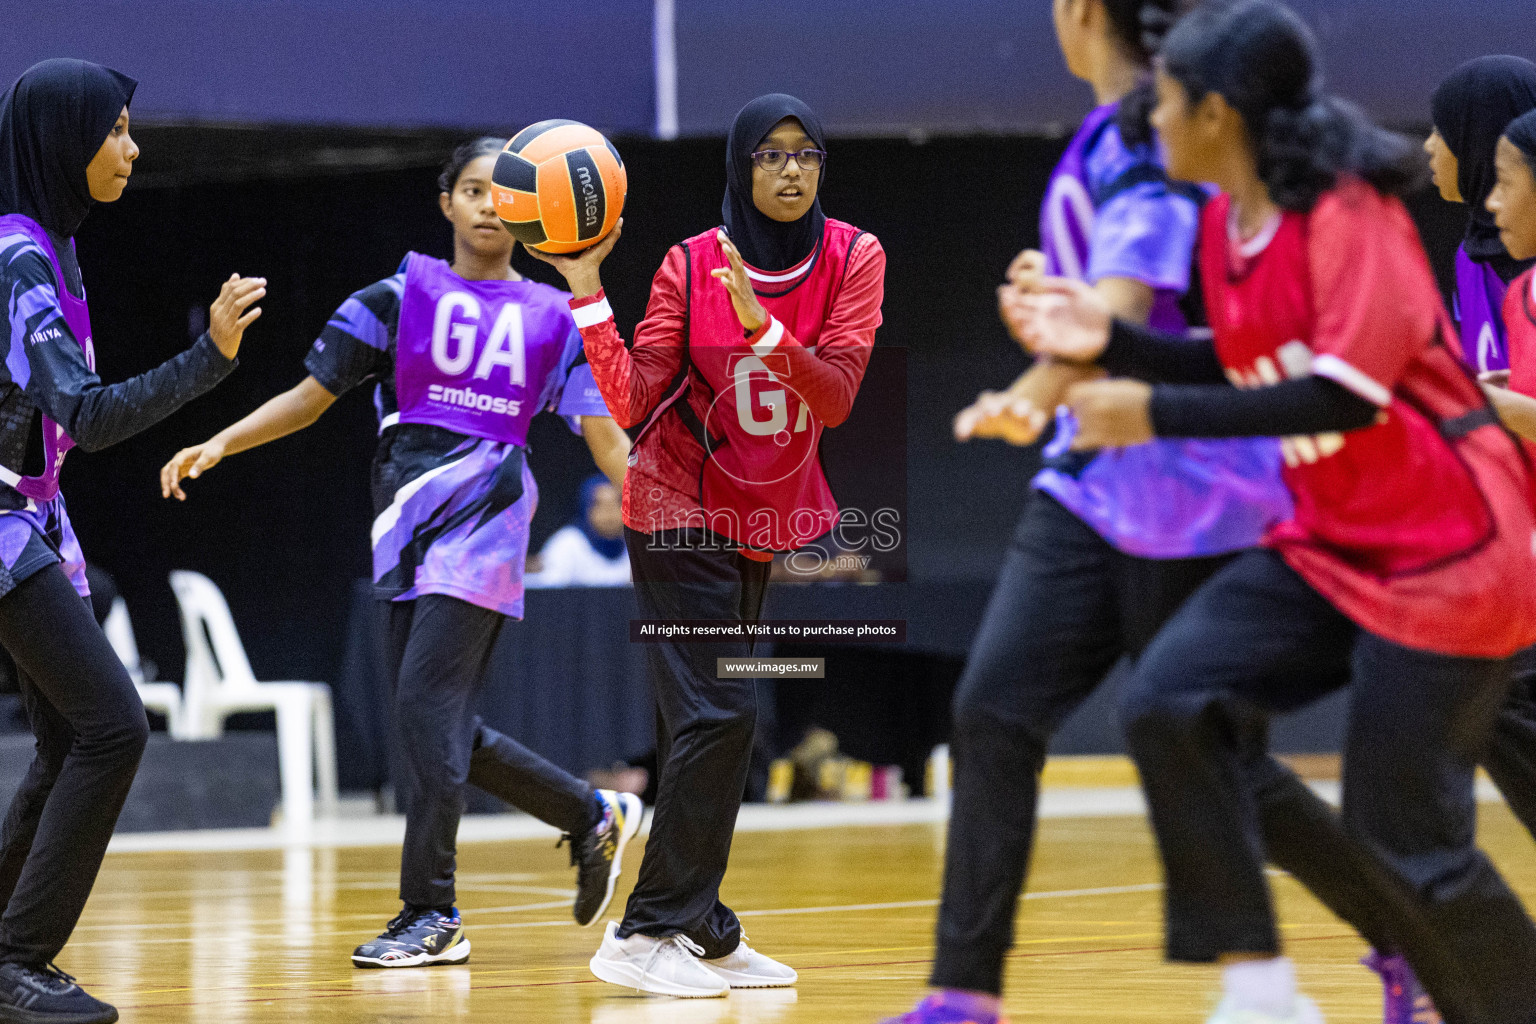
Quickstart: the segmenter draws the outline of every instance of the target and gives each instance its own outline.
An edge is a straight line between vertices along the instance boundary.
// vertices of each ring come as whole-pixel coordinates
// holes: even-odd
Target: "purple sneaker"
[[[1442,1019],[1429,996],[1424,992],[1407,960],[1400,955],[1385,956],[1374,950],[1360,962],[1379,975],[1384,985],[1384,1024],[1442,1024]]]
[[[900,1016],[887,1019],[880,1024],[1007,1024],[1007,1020],[989,1008],[989,1001],[970,993],[951,990],[940,990],[929,995],[911,1011]]]

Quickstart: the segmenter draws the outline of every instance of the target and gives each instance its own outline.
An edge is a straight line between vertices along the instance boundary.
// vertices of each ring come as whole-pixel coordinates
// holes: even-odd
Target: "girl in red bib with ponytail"
[[[1299,17],[1275,0],[1198,7],[1172,31],[1158,59],[1156,126],[1172,177],[1213,182],[1223,190],[1202,212],[1201,270],[1214,344],[1203,349],[1112,318],[1092,293],[1072,281],[1049,282],[1022,303],[1025,340],[1054,357],[1094,361],[1122,379],[1079,385],[1068,394],[1084,446],[1124,445],[1151,437],[1280,436],[1296,514],[1208,580],[1160,630],[1121,691],[1121,714],[1164,862],[1170,960],[1223,963],[1223,998],[1209,1024],[1322,1024],[1317,1007],[1298,994],[1294,968],[1283,954],[1264,870],[1257,809],[1240,784],[1237,741],[1220,720],[1228,705],[1282,712],[1310,703],[1353,677],[1343,764],[1342,822],[1357,851],[1319,854],[1318,869],[1368,860],[1388,879],[1372,900],[1445,1020],[1528,1023],[1536,1006],[1536,925],[1475,841],[1474,774],[1510,690],[1510,656],[1536,642],[1533,480],[1529,452],[1501,430],[1486,398],[1453,350],[1455,335],[1401,195],[1415,187],[1419,172],[1406,141],[1378,130],[1358,110],[1322,92],[1318,47]]]
[[[672,247],[656,275],[646,315],[627,349],[602,290],[599,269],[620,231],[577,257],[533,253],[564,274],[593,375],[616,422],[638,431],[622,493],[626,537],[642,619],[759,621],[773,553],[794,551],[831,530],[839,515],[817,455],[821,431],[847,419],[865,371],[881,316],[885,255],[874,236],[823,214],[817,197],[827,155],[820,121],[803,102],[775,93],[750,102],[736,117],[728,143],[724,223]],[[717,658],[750,655],[750,641],[663,642],[647,648],[658,710],[659,791],[645,857],[622,924],[612,923],[590,967],[602,980],[668,996],[722,996],[732,987],[776,987],[794,984],[795,971],[749,949],[736,916],[718,897],[746,779],[756,716],[755,679],[716,679]]]

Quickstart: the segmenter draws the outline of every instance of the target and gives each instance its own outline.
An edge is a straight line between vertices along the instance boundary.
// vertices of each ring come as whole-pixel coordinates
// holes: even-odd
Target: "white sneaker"
[[[724,957],[702,960],[703,965],[725,980],[731,988],[776,988],[792,986],[797,982],[797,971],[750,948],[744,933],[736,950]]]
[[[722,997],[728,993],[730,985],[698,958],[703,949],[683,935],[658,938],[636,934],[620,940],[616,935],[618,923],[610,921],[606,927],[602,944],[589,963],[590,970],[600,980],[654,994],[686,998]]]
[[[1225,997],[1205,1024],[1324,1024],[1324,1019],[1318,1007],[1308,997],[1296,995],[1290,1015],[1280,1016],[1253,1010],[1237,1008],[1231,996]]]

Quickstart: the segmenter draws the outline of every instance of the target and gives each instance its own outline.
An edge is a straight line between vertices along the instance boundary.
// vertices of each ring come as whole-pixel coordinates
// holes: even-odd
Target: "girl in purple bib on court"
[[[1063,404],[1072,386],[1090,380],[1098,370],[1042,358],[1004,392],[987,392],[955,418],[957,440],[997,437],[1019,446],[1035,443],[1057,408],[1057,431],[1010,543],[954,697],[954,790],[930,992],[914,1009],[885,1024],[1001,1024],[1005,968],[1035,835],[1040,776],[1053,735],[1123,658],[1134,660],[1200,584],[1291,514],[1291,501],[1280,478],[1281,448],[1274,438],[1157,440],[1132,446],[1073,452],[1077,424]],[[1186,5],[1179,0],[1054,0],[1056,32],[1070,71],[1093,87],[1097,102],[1066,148],[1047,187],[1040,213],[1041,250],[1016,257],[999,299],[1006,324],[1023,288],[1044,273],[1086,282],[1123,318],[1199,341],[1188,320],[1198,225],[1206,191],[1168,178],[1148,120],[1152,53]],[[1393,948],[1390,933],[1362,894],[1374,892],[1365,873],[1317,872],[1314,852],[1348,847],[1337,819],[1305,785],[1263,749],[1263,722],[1231,723],[1247,738],[1244,781],[1268,822],[1287,819],[1287,828],[1264,833],[1271,861],[1305,878],[1327,905],[1383,950]],[[1402,957],[1373,957],[1387,993],[1416,993],[1417,985]]]
[[[377,939],[357,947],[351,959],[357,967],[388,968],[466,962],[471,949],[455,904],[455,848],[465,783],[472,784],[566,832],[580,873],[574,915],[582,926],[595,920],[612,896],[624,846],[640,827],[639,798],[595,789],[484,724],[474,712],[473,701],[504,623],[523,615],[523,570],[538,490],[526,462],[528,424],[540,411],[556,412],[582,434],[600,467],[617,485],[623,477],[629,439],[612,421],[587,368],[566,292],[522,278],[509,264],[514,243],[495,215],[489,189],[494,159],[506,140],[486,137],[459,147],[440,178],[440,208],[454,228],[454,261],[409,252],[397,273],[353,294],[334,313],[304,360],[309,377],[204,443],[179,452],[162,470],[162,493],[184,499],[179,480],[198,476],[226,456],[278,439],[312,424],[343,392],[372,381],[380,431],[373,467],[375,518],[372,530],[375,593],[386,612],[404,776],[396,790],[407,817],[399,893],[405,907]]]
[[[129,107],[137,82],[115,71],[82,61],[55,59],[31,67],[0,100],[0,293],[7,307],[0,326],[0,640],[15,669],[37,745],[34,759],[0,828],[0,1021],[91,1023],[117,1021],[116,1009],[90,996],[52,963],[68,941],[89,895],[148,738],[148,721],[134,685],[90,612],[83,559],[59,490],[60,471],[69,449],[99,450],[140,432],[213,387],[232,370],[244,329],[259,315],[265,280],[230,276],[210,310],[210,329],[180,356],[119,384],[104,385],[95,372],[95,344],[73,237],[94,202],[113,202],[122,195],[139,152],[129,133]]]
[[[1498,140],[1508,123],[1536,106],[1536,64],[1515,56],[1483,56],[1461,65],[1438,86],[1432,100],[1433,132],[1425,144],[1437,188],[1444,200],[1468,205],[1468,225],[1455,257],[1455,285],[1453,309],[1458,322],[1463,359],[1477,372],[1505,375],[1509,369],[1509,349],[1501,308],[1509,284],[1533,263],[1512,259],[1500,240],[1499,231],[1485,205],[1495,182],[1494,156]]]

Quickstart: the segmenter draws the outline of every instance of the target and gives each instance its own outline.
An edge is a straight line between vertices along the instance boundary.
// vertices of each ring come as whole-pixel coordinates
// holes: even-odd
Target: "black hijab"
[[[1531,264],[1514,262],[1502,245],[1494,219],[1484,206],[1496,180],[1494,159],[1498,140],[1512,120],[1536,107],[1536,64],[1515,56],[1482,56],[1459,66],[1436,90],[1431,104],[1434,126],[1458,162],[1458,187],[1471,212],[1463,244],[1470,258],[1488,264],[1508,282]]]
[[[725,229],[747,263],[763,271],[782,271],[794,266],[811,253],[822,238],[826,219],[819,204],[819,192],[825,176],[825,162],[818,181],[818,196],[809,211],[797,221],[786,223],[774,221],[756,208],[753,199],[751,154],[777,123],[786,118],[795,118],[818,149],[826,149],[820,120],[802,101],[785,94],[768,94],[749,102],[735,117],[727,143],[727,186],[722,207]]]
[[[85,171],[135,91],[136,81],[113,70],[89,62],[62,58],[43,61],[26,71],[0,100],[0,214],[21,213],[36,221],[58,239],[73,237],[92,205]]]
[[[1507,127],[1504,134],[1522,153],[1531,166],[1533,175],[1536,175],[1536,109],[1512,121]]]

